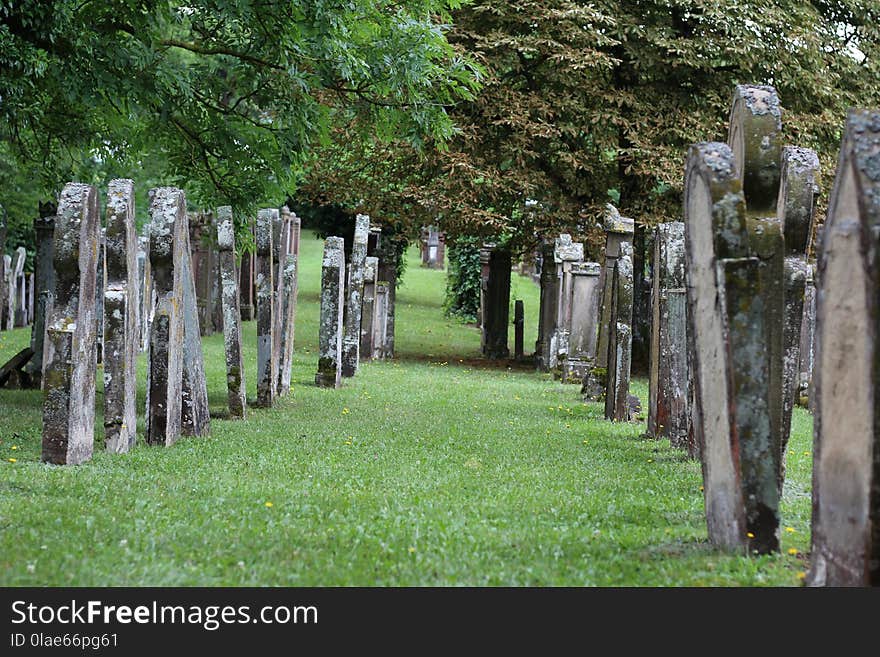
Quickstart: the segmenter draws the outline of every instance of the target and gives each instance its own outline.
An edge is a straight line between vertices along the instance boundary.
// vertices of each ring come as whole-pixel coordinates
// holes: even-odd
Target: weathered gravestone
[[[105,261],[106,261],[106,232],[104,228],[101,228],[99,238],[96,284],[96,291],[95,310],[96,314],[97,360],[99,364],[103,362],[104,322],[104,290],[106,289],[107,281]]]
[[[513,319],[515,337],[514,341],[515,343],[514,356],[517,361],[522,360],[524,356],[524,305],[522,300],[517,299],[514,303],[514,321]]]
[[[425,267],[442,269],[445,255],[445,234],[441,232],[434,226],[429,226],[421,228],[420,237],[421,265]]]
[[[273,312],[272,327],[272,356],[274,375],[275,397],[280,396],[282,332],[283,324],[283,296],[284,292],[283,273],[286,262],[288,239],[286,223],[289,219],[289,214],[282,214],[279,210],[272,213],[272,251],[273,285],[272,308]]]
[[[599,329],[597,347],[597,368],[601,370],[608,368],[607,358],[608,354],[609,330],[611,326],[610,319],[612,308],[610,301],[612,297],[612,282],[614,266],[619,255],[621,243],[632,243],[634,231],[634,223],[633,219],[621,216],[615,207],[609,204],[606,208],[606,215],[604,221],[604,230],[606,234],[606,241],[604,251],[604,260],[599,282],[602,289],[600,304],[601,313],[599,321]]]
[[[605,391],[605,418],[614,421],[628,421],[633,419],[629,390],[631,364],[633,287],[632,246],[630,242],[622,242],[611,274],[610,305],[607,354],[608,372]]]
[[[376,303],[376,275],[378,268],[378,258],[368,256],[365,260],[364,275],[364,287],[361,317],[361,331],[360,354],[363,358],[374,359],[374,328],[377,322]]]
[[[812,377],[814,365],[814,344],[816,309],[815,265],[809,265],[805,287],[803,316],[801,326],[798,373],[798,386],[796,402],[803,407],[811,407],[810,400],[812,396]]]
[[[378,243],[375,255],[379,258],[379,266],[377,280],[387,282],[387,293],[385,305],[384,322],[382,333],[384,337],[380,346],[376,345],[381,351],[381,358],[394,358],[395,332],[396,302],[396,291],[400,258],[399,244],[400,240],[386,234]]]
[[[344,281],[345,262],[344,253],[344,240],[340,237],[328,237],[325,242],[322,263],[319,332],[319,354],[318,367],[315,379],[317,387],[339,388],[341,380],[341,370]]]
[[[152,275],[149,258],[149,239],[148,234],[149,224],[146,224],[145,229],[147,236],[138,236],[138,252],[137,256],[138,270],[139,314],[140,346],[141,351],[147,351],[149,342],[149,333],[152,317],[154,293],[152,283]]]
[[[10,318],[14,318],[14,310],[13,306],[14,295],[13,288],[11,283],[12,259],[8,254],[2,254],[2,260],[3,282],[3,306],[0,310],[0,315],[2,315],[2,328],[6,330],[12,330],[12,326]]]
[[[375,318],[373,324],[373,335],[372,339],[373,347],[373,359],[385,359],[385,350],[380,346],[386,343],[388,312],[388,307],[390,292],[390,286],[388,282],[384,281],[380,281],[376,283],[375,294]]]
[[[564,375],[564,364],[567,359],[569,351],[569,339],[571,328],[574,278],[572,272],[573,267],[578,263],[583,262],[583,244],[572,242],[570,234],[563,234],[556,239],[554,255],[557,265],[557,273],[560,278],[560,284],[558,288],[559,298],[557,302],[556,334],[555,345],[556,351],[553,368],[564,382],[577,382],[572,379],[566,379]]]
[[[24,270],[27,254],[24,247],[18,247],[12,256],[9,280],[10,299],[9,300],[9,320],[8,329],[25,326],[25,317],[23,301],[24,295]]]
[[[481,249],[481,262],[485,263],[483,267],[484,274],[481,280],[482,298],[482,354],[490,359],[505,359],[509,356],[508,335],[510,297],[511,253],[488,242]]]
[[[557,326],[560,286],[560,279],[555,254],[556,240],[544,238],[541,243],[540,299],[538,333],[535,348],[535,354],[536,368],[540,371],[548,372],[556,367],[556,349]]]
[[[91,458],[94,444],[94,414],[96,361],[95,308],[98,242],[100,231],[98,192],[93,186],[77,183],[68,183],[60,194],[54,239],[54,261],[55,279],[54,302],[46,324],[43,395],[42,461],[55,464],[79,464]]]
[[[251,252],[245,251],[241,256],[239,271],[239,285],[241,316],[242,320],[247,321],[252,321],[255,317],[255,254]],[[250,223],[247,230],[253,235],[253,227]]]
[[[210,428],[203,358],[199,334],[195,287],[191,266],[189,236],[185,196],[182,190],[170,187],[150,189],[150,259],[156,296],[156,303],[150,331],[146,440],[147,444],[170,446],[182,435],[205,435]]]
[[[198,318],[200,330],[203,337],[214,333],[213,317],[213,301],[215,262],[216,258],[215,249],[215,224],[213,214],[209,212],[194,212],[189,215],[190,240],[192,248],[192,265],[197,301]]]
[[[34,353],[24,369],[28,379],[28,387],[41,388],[42,377],[44,345],[46,321],[52,307],[55,284],[55,273],[53,264],[54,236],[57,208],[56,203],[40,204],[40,216],[33,221],[36,239],[35,266],[35,301],[34,316],[31,337],[31,348]]]
[[[104,296],[104,425],[106,450],[117,453],[129,452],[136,440],[136,361],[139,342],[137,272],[137,238],[135,226],[134,189],[132,180],[119,179],[110,181],[108,188],[106,222],[106,263],[107,285]]]
[[[880,399],[880,352],[877,335],[880,328],[878,237],[880,230],[880,111],[850,110],[819,251],[815,347],[814,396],[812,404],[814,412],[812,548],[811,567],[808,582],[818,586],[880,586]]]
[[[362,302],[364,283],[364,272],[370,224],[370,219],[368,215],[358,214],[355,219],[355,228],[349,270],[348,294],[344,319],[344,330],[342,350],[342,368],[341,372],[343,377],[354,377],[358,367],[360,346],[360,333],[362,314]]]
[[[807,281],[810,267],[807,261],[807,253],[814,220],[816,201],[819,191],[818,181],[819,161],[817,154],[810,149],[787,147],[782,149],[782,161],[777,212],[783,227],[785,248],[783,283],[784,302],[782,392],[782,423],[780,439],[778,485],[781,495],[785,472],[786,450],[789,438],[793,408],[797,400],[800,358],[800,341]]]
[[[599,281],[601,267],[598,263],[588,262],[572,263],[569,274],[571,280],[568,322],[568,346],[566,358],[563,362],[562,381],[568,383],[581,383],[595,365],[598,331],[600,286]]]
[[[223,312],[223,325],[226,366],[226,373],[229,413],[232,418],[244,418],[246,414],[246,394],[242,350],[240,299],[236,266],[234,223],[230,205],[217,208],[217,228],[218,262],[222,284],[221,289]]]
[[[778,491],[776,485],[776,454],[771,436],[764,315],[759,276],[760,260],[751,255],[742,186],[730,147],[723,143],[701,143],[690,147],[686,166],[684,211],[688,312],[687,336],[694,405],[692,412],[694,438],[701,451],[708,536],[712,543],[723,548],[769,552],[778,549]]]
[[[685,284],[685,228],[682,222],[658,224],[654,232],[653,276],[651,301],[652,307],[649,382],[649,407],[647,433],[654,438],[668,438],[673,446],[687,450],[692,457],[697,457],[699,451],[689,441],[689,408],[688,403],[689,375],[687,359],[687,302]]]
[[[298,288],[298,258],[300,219],[285,206],[281,210],[285,231],[286,255],[280,268],[281,284],[280,293],[281,297],[280,308],[281,317],[280,334],[280,341],[279,384],[278,388],[279,394],[286,394],[290,391],[291,379],[291,373],[294,351],[295,328]]]
[[[257,338],[257,406],[268,407],[273,406],[277,382],[277,364],[274,335],[276,317],[274,307],[274,301],[276,296],[273,254],[273,222],[277,219],[278,211],[274,209],[260,209],[258,213],[255,231],[256,253],[256,304]]]

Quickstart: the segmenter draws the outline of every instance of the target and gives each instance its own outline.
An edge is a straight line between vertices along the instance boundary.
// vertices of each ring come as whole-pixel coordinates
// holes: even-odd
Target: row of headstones
[[[103,300],[104,390],[104,425],[106,449],[126,453],[136,440],[136,353],[146,340],[148,355],[146,426],[146,444],[171,445],[182,435],[205,436],[210,428],[198,306],[197,283],[209,286],[194,273],[194,265],[205,263],[193,254],[185,194],[175,187],[150,190],[150,218],[146,238],[135,237],[133,183],[129,180],[113,180],[108,188],[104,275],[98,275],[101,235],[96,188],[70,182],[60,196],[52,246],[53,283],[48,303],[43,368],[43,461],[59,464],[77,464],[89,459],[93,453],[95,380],[99,326],[97,296]],[[289,389],[293,347],[297,278],[297,253],[288,253],[286,246],[298,243],[298,223],[285,207],[281,214],[276,209],[258,212],[256,265],[258,286],[258,388],[257,405],[266,406]],[[215,268],[201,267],[205,279],[218,274],[227,368],[227,382],[230,417],[244,418],[246,403],[241,344],[240,274],[236,265],[234,223],[230,206],[217,208]]]
[[[387,258],[380,259],[381,229],[371,225],[369,215],[358,214],[355,219],[355,229],[350,258],[346,265],[344,238],[332,236],[325,240],[322,261],[319,332],[319,356],[315,382],[319,387],[338,388],[343,377],[354,377],[362,359],[380,359],[393,357],[393,327],[396,275],[396,267],[381,266]]]
[[[34,314],[34,294],[35,278],[33,273],[28,273],[24,271],[25,262],[27,255],[25,247],[18,247],[13,256],[4,253],[0,267],[0,329],[9,330],[14,328],[27,326],[32,323]]]
[[[606,418],[616,421],[629,421],[638,411],[637,399],[629,393],[632,332],[633,290],[632,241],[634,222],[609,206],[605,221],[606,242],[603,263],[585,262],[583,243],[572,242],[571,235],[563,234],[553,240],[544,240],[541,247],[540,302],[538,333],[535,349],[536,366],[539,370],[556,372],[564,383],[580,383],[586,400],[604,399]]]
[[[649,434],[663,436],[701,458],[708,532],[712,543],[723,548],[767,553],[779,550],[780,502],[785,478],[785,455],[798,391],[809,385],[814,414],[812,552],[809,582],[818,585],[880,585],[880,401],[880,353],[876,341],[880,330],[878,244],[880,220],[880,111],[853,110],[849,113],[824,230],[818,231],[815,293],[811,293],[808,248],[814,228],[819,160],[813,150],[781,145],[781,114],[778,96],[772,87],[738,85],[732,105],[728,143],[704,142],[690,147],[685,176],[684,222],[659,226],[655,241]]]

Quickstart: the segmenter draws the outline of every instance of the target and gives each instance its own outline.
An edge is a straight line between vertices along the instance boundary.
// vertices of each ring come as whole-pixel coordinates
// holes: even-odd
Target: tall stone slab
[[[652,309],[649,379],[649,407],[647,433],[654,438],[668,438],[673,446],[684,449],[695,459],[699,451],[689,440],[689,407],[688,403],[689,373],[687,358],[687,303],[685,283],[685,226],[681,221],[659,224],[654,230],[654,245],[651,305]]]
[[[784,209],[778,209],[782,155],[781,136],[781,108],[775,89],[769,86],[736,85],[730,117],[728,142],[734,155],[735,171],[741,182],[745,201],[750,254],[759,260],[758,279],[763,308],[768,377],[767,381],[771,436],[777,470],[777,483],[781,495],[783,452],[787,438],[783,439],[784,383],[783,371],[785,319],[785,240],[783,236]]]
[[[138,236],[138,252],[137,257],[138,273],[139,309],[140,343],[140,351],[147,351],[149,343],[149,334],[154,304],[154,297],[149,256],[149,238],[148,234],[149,224],[145,225],[147,236]]]
[[[322,263],[319,335],[319,358],[315,382],[318,387],[337,388],[341,385],[343,316],[344,310],[344,279],[345,271],[344,240],[340,237],[328,237],[325,242]]]
[[[205,336],[212,335],[214,331],[213,314],[213,303],[215,260],[215,222],[212,212],[192,212],[189,217],[190,225],[190,241],[192,248],[191,259],[196,292],[198,319],[201,333]]]
[[[378,269],[378,258],[369,256],[365,258],[364,277],[364,289],[362,298],[360,348],[360,354],[362,358],[370,359],[374,358],[374,327],[376,323],[376,276]]]
[[[798,386],[796,396],[796,402],[801,406],[811,408],[810,400],[812,396],[812,377],[814,366],[814,343],[816,316],[816,302],[815,265],[811,264],[808,268],[807,277],[805,285],[803,312],[800,336]]]
[[[241,312],[241,317],[243,321],[251,321],[255,319],[256,306],[255,299],[255,276],[256,258],[253,252],[245,251],[240,255],[239,276],[239,287],[241,298],[240,304]],[[249,223],[248,230],[254,236],[254,229],[252,224]]]
[[[699,143],[690,148],[686,166],[684,215],[688,313],[687,341],[693,386],[693,433],[701,453],[708,532],[711,543],[722,548],[767,553],[778,549],[778,491],[776,485],[776,454],[771,434],[765,318],[759,278],[760,259],[752,255],[741,180],[736,170],[733,153],[727,143]]]
[[[2,311],[2,319],[3,323],[2,328],[9,331],[13,328],[14,314],[14,286],[12,274],[12,260],[11,256],[7,254],[2,254],[2,267],[4,276],[3,280],[4,300]]]
[[[137,272],[137,240],[134,204],[134,186],[132,180],[116,179],[109,182],[106,210],[106,263],[107,285],[104,295],[104,429],[106,450],[116,453],[126,453],[135,445],[137,424],[136,409],[136,362],[139,342]]]
[[[524,304],[522,300],[517,299],[514,303],[514,321],[515,343],[514,356],[517,361],[524,359]]]
[[[621,242],[619,254],[615,261],[612,277],[610,308],[611,306],[607,361],[608,367],[605,395],[605,418],[614,421],[627,421],[631,420],[629,393],[631,366],[632,334],[633,289],[632,246],[631,242]]]
[[[193,278],[186,199],[182,190],[171,187],[150,189],[150,259],[156,298],[153,320],[150,329],[146,440],[147,444],[170,446],[183,434],[199,436],[207,434],[210,428],[203,357],[198,322],[195,282]]]
[[[581,383],[595,365],[598,333],[600,287],[599,283],[601,267],[598,263],[589,262],[585,263],[573,263],[569,271],[571,279],[570,294],[571,292],[568,335],[568,352],[563,364],[562,381],[568,383]]]
[[[277,372],[276,345],[274,336],[276,318],[274,304],[276,294],[273,255],[273,224],[279,215],[276,209],[260,209],[258,213],[255,230],[256,256],[256,304],[257,338],[257,406],[270,408],[273,404],[277,385]]]
[[[244,419],[246,414],[246,393],[242,349],[240,299],[236,266],[234,223],[231,206],[223,206],[216,209],[217,226],[218,264],[222,281],[221,296],[223,311],[223,323],[228,401],[228,405],[230,417]]]
[[[31,348],[34,354],[24,368],[27,380],[27,387],[40,388],[42,384],[44,345],[46,321],[51,311],[55,286],[55,273],[53,264],[54,244],[54,236],[57,208],[56,203],[40,204],[40,216],[33,221],[36,240],[36,248],[34,265],[35,271],[35,304],[31,338]]]
[[[511,253],[493,244],[485,244],[482,250],[487,253],[487,274],[484,284],[484,321],[482,326],[483,338],[483,355],[489,359],[505,359],[509,357],[508,337],[511,271]]]
[[[535,359],[536,367],[539,371],[548,372],[556,367],[556,343],[558,312],[560,289],[560,278],[557,263],[554,256],[556,240],[544,238],[541,243],[540,299],[538,333],[535,348]]]
[[[9,281],[10,295],[10,320],[9,328],[21,327],[26,325],[26,317],[24,300],[25,298],[25,274],[24,270],[27,254],[25,247],[18,247],[15,251],[11,261],[11,273]]]
[[[5,253],[7,233],[7,215],[4,207],[0,204],[0,330],[6,329],[5,318],[5,314],[7,305],[8,293],[7,275],[8,267]]]
[[[289,253],[286,257],[285,265],[282,274],[283,293],[281,303],[282,324],[280,328],[281,336],[281,357],[279,367],[279,394],[286,394],[290,391],[294,349],[296,312],[298,289],[298,258],[296,254]]]
[[[96,325],[97,347],[97,363],[103,363],[104,323],[104,291],[107,285],[106,262],[106,232],[104,228],[101,228],[99,237],[96,294],[95,308],[97,327]]]
[[[385,235],[378,242],[376,254],[379,258],[379,268],[377,276],[378,280],[387,283],[387,295],[385,308],[384,337],[381,347],[381,358],[394,358],[396,304],[396,291],[400,256],[397,245],[398,241],[391,236]]]
[[[283,273],[286,262],[288,239],[286,225],[289,219],[289,214],[282,214],[280,210],[272,213],[272,253],[273,275],[273,296],[272,305],[273,309],[272,334],[273,339],[272,358],[274,365],[274,374],[275,396],[280,396],[280,375],[283,315],[282,301],[284,292]]]
[[[91,458],[94,444],[94,423],[96,343],[95,305],[98,243],[100,231],[98,191],[92,186],[78,183],[68,183],[60,194],[56,224],[53,259],[55,272],[54,303],[47,321],[45,344],[43,398],[42,461],[55,464],[79,464]]]
[[[877,237],[880,221],[880,110],[849,110],[837,170],[819,250],[815,346],[813,479],[812,494],[812,556],[808,583],[817,586],[880,586],[880,399],[880,369],[878,288],[880,284]]]
[[[602,289],[602,295],[600,301],[601,310],[597,348],[597,368],[601,370],[608,369],[608,354],[609,330],[612,325],[610,321],[612,310],[611,298],[612,294],[612,282],[614,267],[617,258],[620,252],[620,247],[624,242],[632,244],[634,232],[634,220],[630,218],[621,216],[618,210],[610,204],[606,208],[606,213],[604,221],[604,229],[606,236],[603,265],[600,275],[600,285]]]
[[[380,346],[386,344],[388,301],[390,290],[390,285],[385,281],[380,281],[376,283],[375,296],[375,317],[372,328],[373,359],[385,359],[385,350]]]
[[[557,272],[560,278],[559,291],[559,299],[557,303],[557,327],[555,343],[556,350],[554,368],[565,383],[566,382],[562,366],[568,357],[572,315],[573,285],[572,268],[578,263],[583,262],[583,244],[572,242],[571,235],[563,234],[556,239],[554,257],[557,263]]]
[[[793,407],[797,401],[799,377],[801,329],[803,319],[806,287],[810,267],[807,261],[807,253],[813,228],[817,197],[820,191],[818,183],[819,163],[818,155],[808,148],[785,147],[782,151],[781,176],[777,206],[778,217],[783,226],[785,248],[784,257],[783,292],[784,296],[782,422],[780,441],[778,485],[781,495],[785,474],[786,450],[790,434]]]
[[[364,273],[370,224],[370,219],[368,215],[358,214],[355,219],[355,228],[349,270],[348,298],[346,300],[346,309],[344,319],[344,330],[342,352],[342,368],[341,372],[343,377],[353,377],[357,370],[359,361],[364,280]]]

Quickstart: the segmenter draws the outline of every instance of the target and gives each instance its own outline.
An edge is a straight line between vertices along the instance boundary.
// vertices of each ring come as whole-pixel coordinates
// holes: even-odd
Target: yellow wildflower
[[[788,554],[794,556],[798,554],[798,550],[795,548],[789,548],[788,550]]]
[[[270,501],[266,501],[265,503],[265,507],[267,508],[271,508],[275,505]]]

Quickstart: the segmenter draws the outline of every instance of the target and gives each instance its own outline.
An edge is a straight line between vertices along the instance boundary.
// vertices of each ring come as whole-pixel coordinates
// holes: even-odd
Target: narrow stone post
[[[542,261],[540,279],[540,301],[538,335],[535,347],[536,367],[539,371],[548,372],[555,368],[557,351],[556,344],[558,308],[560,290],[557,263],[555,259],[555,240],[544,238],[541,244],[541,251]]]
[[[355,219],[355,228],[350,261],[348,295],[344,320],[344,329],[341,373],[343,377],[354,377],[358,367],[360,346],[360,333],[362,314],[362,303],[364,283],[364,272],[369,231],[370,219],[368,215],[358,214]]]
[[[40,216],[34,222],[36,241],[35,264],[35,306],[31,337],[31,347],[33,355],[24,368],[28,380],[27,387],[40,388],[42,384],[42,377],[46,321],[51,312],[55,285],[55,273],[53,264],[54,246],[54,236],[57,208],[56,203],[40,204]]]
[[[609,204],[606,209],[606,214],[604,222],[604,230],[606,234],[606,242],[604,252],[604,260],[599,282],[602,292],[600,303],[601,311],[597,347],[597,368],[611,370],[607,361],[608,353],[609,331],[613,326],[610,321],[612,309],[611,299],[612,295],[612,280],[614,265],[620,251],[620,245],[625,242],[631,244],[634,233],[634,223],[633,219],[621,216],[616,208]]]
[[[7,233],[7,215],[4,207],[0,204],[0,330],[6,329],[5,317],[8,295],[7,273],[8,269],[5,252]]]
[[[630,421],[631,417],[629,402],[629,389],[631,364],[633,284],[632,261],[632,246],[630,242],[622,242],[612,275],[611,298],[610,302],[611,312],[609,319],[611,325],[608,330],[609,339],[607,360],[608,364],[608,372],[605,395],[605,418],[614,421]]]
[[[364,288],[361,317],[360,346],[360,353],[363,358],[370,359],[374,358],[374,327],[376,323],[376,275],[378,268],[378,258],[368,256],[365,260],[364,275]]]
[[[880,174],[880,110],[849,110],[837,170],[819,248],[815,346],[814,396],[812,403],[814,414],[811,561],[808,583],[814,586],[880,586],[880,411],[880,371],[878,281],[879,270],[877,236],[880,225]]]
[[[298,255],[290,253],[286,257],[285,267],[282,273],[283,292],[282,297],[281,355],[279,370],[279,394],[288,394],[291,384],[291,371],[293,362],[297,297],[298,291]]]
[[[689,427],[687,341],[687,303],[685,283],[685,225],[681,222],[671,222],[658,225],[654,232],[653,276],[651,302],[652,312],[650,349],[648,435],[654,438],[668,438],[672,446],[687,450],[689,454],[696,455],[696,449],[688,441]]]
[[[589,262],[572,263],[569,270],[571,295],[569,316],[568,353],[563,364],[562,381],[566,383],[581,383],[595,365],[598,331],[600,286],[599,282],[601,267],[598,263]]]
[[[384,339],[381,346],[382,358],[394,358],[396,302],[396,290],[398,275],[399,257],[396,240],[386,237],[379,242],[378,256],[379,260],[379,271],[377,276],[380,281],[384,281],[388,284],[384,330]]]
[[[212,335],[214,331],[212,307],[213,277],[215,256],[214,241],[214,218],[212,213],[208,211],[193,212],[189,217],[190,225],[190,240],[192,248],[192,266],[195,284],[199,326],[202,336]]]
[[[805,286],[804,301],[799,354],[799,367],[798,388],[796,400],[799,405],[811,409],[813,371],[814,365],[814,342],[816,315],[815,265],[809,265]]]
[[[344,249],[344,240],[340,237],[328,237],[325,242],[322,264],[319,337],[319,354],[318,367],[315,379],[317,387],[338,388],[341,382],[341,367],[344,279],[345,266]]]
[[[258,213],[255,232],[256,250],[256,287],[257,353],[257,407],[272,407],[277,383],[277,360],[273,357],[275,353],[274,327],[275,321],[274,301],[276,294],[274,275],[273,250],[273,223],[279,211],[272,209],[260,209]]]
[[[140,349],[145,353],[148,349],[150,328],[154,306],[155,295],[152,283],[152,274],[149,255],[149,224],[145,224],[145,235],[138,237],[139,248],[138,253],[139,307],[140,341]]]
[[[246,414],[246,390],[242,351],[240,299],[236,266],[234,221],[231,206],[221,206],[216,210],[217,222],[218,262],[221,278],[221,299],[223,310],[223,325],[226,366],[227,394],[230,417],[244,419]]]
[[[105,317],[104,362],[104,417],[105,447],[109,452],[127,453],[135,443],[137,423],[136,410],[136,363],[139,333],[137,304],[139,300],[136,277],[137,234],[135,229],[134,188],[132,180],[119,179],[110,181],[108,187],[106,223],[106,268],[108,284],[105,291],[104,308]]]
[[[239,283],[239,287],[241,298],[240,308],[242,321],[251,321],[255,319],[255,301],[254,297],[255,277],[255,254],[247,251],[241,254],[241,259],[239,269],[240,276]],[[251,223],[247,229],[253,234],[253,229]]]
[[[524,305],[522,300],[515,300],[514,307],[515,351],[514,352],[516,361],[524,358]]]
[[[375,319],[373,325],[373,358],[385,359],[385,352],[381,347],[386,341],[388,301],[390,285],[385,281],[380,281],[376,283],[375,296]]]
[[[96,340],[95,306],[99,225],[98,191],[92,186],[78,183],[67,183],[60,195],[54,240],[54,262],[55,276],[54,303],[47,321],[45,346],[43,398],[42,461],[55,464],[79,464],[91,458],[94,444],[94,424]]]
[[[7,254],[2,255],[4,278],[4,305],[2,309],[3,327],[6,330],[12,330],[14,321],[14,287],[12,271],[12,258]]]
[[[106,230],[102,227],[99,234],[98,256],[96,280],[96,291],[95,312],[97,348],[96,357],[96,362],[99,364],[103,363],[104,337],[104,292],[107,285],[106,262]]]
[[[484,313],[484,323],[482,327],[484,348],[483,355],[490,359],[505,359],[509,357],[508,337],[510,294],[511,256],[510,252],[493,244],[485,244],[483,250],[487,252],[488,274],[486,278],[484,298],[485,302]]]
[[[12,295],[10,308],[11,322],[10,328],[22,327],[26,325],[26,317],[24,300],[25,296],[24,283],[24,269],[27,253],[25,247],[18,247],[12,259],[12,277],[10,286]]]

